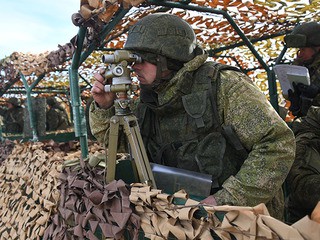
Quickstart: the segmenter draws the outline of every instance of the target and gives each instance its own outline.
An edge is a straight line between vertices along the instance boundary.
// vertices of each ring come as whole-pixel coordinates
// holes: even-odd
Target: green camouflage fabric
[[[135,110],[138,117],[142,135],[149,157],[154,157],[154,151],[159,154],[159,146],[167,158],[165,163],[169,165],[171,161],[178,167],[190,168],[194,167],[194,171],[213,173],[221,180],[221,189],[213,194],[219,205],[225,204],[243,206],[254,206],[261,203],[266,203],[271,215],[279,219],[283,218],[284,201],[281,187],[294,160],[295,144],[293,133],[274,110],[264,95],[244,73],[231,70],[225,70],[221,72],[219,82],[210,87],[208,83],[214,83],[215,79],[210,80],[211,75],[207,72],[210,62],[206,62],[207,55],[200,55],[184,65],[170,81],[161,85],[143,101],[137,102]],[[249,152],[248,156],[237,170],[227,168],[236,166],[238,159],[226,163],[220,159],[221,151],[227,150],[225,141],[214,125],[214,118],[219,118],[221,124],[233,127],[242,144]],[[90,124],[93,135],[102,143],[106,143],[109,130],[109,119],[114,113],[114,107],[107,110],[100,109],[93,103],[90,107]],[[208,91],[216,89],[218,116],[214,116],[211,103],[208,98]],[[155,114],[146,114],[142,111],[145,106]],[[220,167],[218,174],[215,167]],[[167,152],[167,145],[171,146]],[[140,97],[143,98],[143,90]],[[168,153],[173,153],[172,157]]]
[[[288,183],[289,191],[289,195],[287,204],[288,210],[288,220],[291,224],[295,222],[307,215],[310,215],[313,210],[320,199],[320,107],[312,106],[309,110],[307,116],[298,119],[294,122],[292,127],[296,136],[296,157],[294,163],[286,181]]]
[[[177,61],[186,62],[195,57],[195,50],[197,47],[196,40],[196,36],[191,26],[176,15],[160,13],[154,13],[156,14],[151,14],[144,17],[131,27],[128,33],[128,37],[124,46],[124,49],[135,51],[152,53],[157,55],[159,54],[167,58],[176,60]]]

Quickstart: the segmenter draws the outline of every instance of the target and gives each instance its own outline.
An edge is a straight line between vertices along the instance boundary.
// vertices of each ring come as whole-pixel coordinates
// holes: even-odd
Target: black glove
[[[317,86],[313,84],[311,85],[307,85],[300,83],[299,84],[298,82],[297,87],[303,96],[307,97],[308,98],[315,98],[318,94],[320,92],[320,88]]]
[[[312,104],[313,100],[313,98],[317,96],[317,95],[320,91],[320,88],[315,85],[306,85],[301,83],[295,84],[293,81],[293,86],[294,90],[293,92],[290,88],[288,91],[288,99],[290,100],[291,104],[289,108],[293,115],[298,117],[306,115],[308,110]]]
[[[294,91],[291,89],[288,90],[288,98],[291,103],[289,109],[291,111],[293,115],[298,116],[300,111],[300,99],[301,93],[299,89],[295,83],[293,81],[293,85]]]

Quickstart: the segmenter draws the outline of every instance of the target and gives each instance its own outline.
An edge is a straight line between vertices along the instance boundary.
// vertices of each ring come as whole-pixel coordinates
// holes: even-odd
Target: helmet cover
[[[309,23],[304,23],[295,27],[291,33],[287,35],[284,39],[287,47],[299,48],[306,47],[315,47],[320,46],[320,24],[316,22],[307,22]]]
[[[183,62],[187,62],[195,57],[196,41],[196,36],[191,26],[186,21],[175,15],[163,13],[157,13],[148,15],[141,19],[129,30],[127,39],[124,48],[128,50],[148,52],[161,55],[171,59]]]

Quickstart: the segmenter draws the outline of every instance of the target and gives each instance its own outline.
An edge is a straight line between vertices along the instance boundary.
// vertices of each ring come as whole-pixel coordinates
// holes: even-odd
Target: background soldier
[[[141,56],[143,62],[135,62],[132,67],[140,81],[141,94],[135,110],[140,125],[141,133],[149,158],[152,162],[209,174],[220,185],[212,190],[212,195],[202,201],[202,203],[253,206],[262,203],[266,203],[271,215],[280,219],[282,218],[284,205],[281,187],[294,159],[295,145],[293,133],[274,110],[263,93],[259,90],[247,76],[234,68],[207,61],[208,56],[196,43],[196,36],[190,25],[176,15],[166,14],[151,14],[138,21],[129,31],[125,48]],[[109,129],[109,118],[115,114],[113,104],[115,93],[104,91],[104,83],[97,78],[91,91],[95,100],[90,107],[90,123],[92,132],[99,142],[104,142],[106,133]]]
[[[71,126],[70,125],[69,119],[66,111],[64,107],[57,101],[55,97],[50,97],[48,98],[47,99],[47,105],[48,107],[46,115],[46,129],[47,131],[64,130]]]
[[[288,198],[288,219],[289,223],[293,223],[307,215],[310,215],[316,205],[320,200],[320,107],[312,106],[309,110],[307,116],[299,118],[293,123],[292,127],[296,136],[297,149],[296,150],[296,157],[287,179],[290,194]]]
[[[309,71],[311,83],[310,86],[305,85],[301,83],[295,86],[294,92],[291,90],[289,90],[288,95],[291,105],[289,109],[293,115],[298,116],[305,116],[307,112],[311,105],[320,106],[320,94],[319,96],[320,88],[320,24],[316,22],[310,22],[308,23],[304,23],[296,27],[290,34],[285,37],[285,42],[287,47],[299,48],[296,59],[295,59],[293,64],[307,67]]]
[[[23,109],[21,105],[20,99],[14,97],[7,99],[7,109],[1,109],[0,113],[3,117],[3,120],[4,128],[3,132],[8,133],[10,133],[19,134],[23,132],[24,118],[23,113]]]

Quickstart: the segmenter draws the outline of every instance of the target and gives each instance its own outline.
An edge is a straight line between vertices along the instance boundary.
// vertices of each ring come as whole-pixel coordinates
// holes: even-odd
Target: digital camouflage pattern
[[[297,119],[293,124],[293,129],[296,136],[296,157],[287,179],[290,194],[288,198],[288,220],[291,224],[295,222],[307,215],[310,215],[313,210],[320,199],[320,107],[314,107],[314,106],[309,109],[307,116]]]
[[[209,173],[219,179],[222,188],[213,194],[219,205],[226,204],[244,206],[254,206],[260,203],[266,203],[271,215],[282,220],[284,203],[281,187],[288,173],[294,159],[295,147],[294,137],[292,132],[274,110],[264,95],[245,74],[236,71],[226,70],[221,72],[220,80],[216,84],[210,72],[211,63],[205,63],[208,55],[200,55],[185,64],[167,84],[160,85],[156,91],[150,93],[142,89],[140,102],[138,102],[135,109],[139,122],[142,136],[151,160],[160,160],[166,164]],[[107,110],[100,109],[93,103],[90,108],[90,124],[92,132],[99,142],[106,142],[109,129],[109,119],[114,113],[114,107]],[[226,126],[232,126],[244,147],[248,150],[249,154],[242,164],[242,160],[232,158],[234,154],[228,152],[228,146],[225,139],[217,129],[215,118],[219,118],[220,122]],[[215,92],[216,87],[217,93],[213,94],[217,97],[218,116],[214,115],[213,106],[208,97],[209,90]],[[160,154],[163,157],[157,158]]]
[[[187,62],[195,57],[194,49],[197,47],[196,42],[196,37],[194,32],[190,25],[179,17],[175,15],[159,13],[156,13],[145,16],[130,28],[128,36],[124,48],[128,50],[150,52],[155,54],[159,54],[168,58],[183,62]]]

